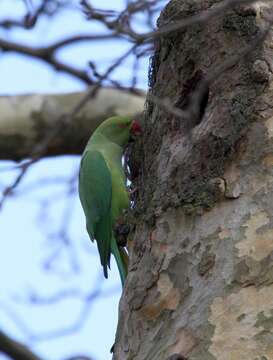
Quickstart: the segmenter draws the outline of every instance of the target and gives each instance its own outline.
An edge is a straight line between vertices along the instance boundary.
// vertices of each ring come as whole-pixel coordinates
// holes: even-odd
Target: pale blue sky
[[[85,231],[85,220],[77,197],[67,198],[67,189],[64,183],[42,185],[38,181],[45,178],[66,178],[75,176],[79,163],[79,157],[60,157],[42,161],[31,168],[27,176],[18,189],[17,195],[8,199],[1,213],[0,220],[0,327],[17,339],[30,345],[39,355],[48,360],[63,359],[71,355],[86,354],[97,360],[106,360],[111,358],[109,350],[113,343],[116,327],[120,289],[118,274],[112,260],[113,268],[107,281],[103,279],[95,245],[91,244]],[[0,54],[0,94],[6,94],[66,92],[84,90],[85,86],[80,82],[65,74],[53,72],[50,67],[38,61],[14,54]],[[75,12],[69,10],[50,22],[42,21],[34,32],[15,29],[15,31],[0,31],[0,36],[33,45],[42,45],[74,33],[84,33],[100,29],[98,25],[91,25]],[[30,305],[24,301],[28,295],[34,292],[41,296],[49,297],[59,291],[78,289],[84,293],[88,293],[96,283],[102,284],[103,292],[116,289],[113,295],[94,301],[90,307],[90,314],[79,331],[68,335],[48,338],[50,334],[73,325],[83,309],[83,303],[75,297],[68,297],[54,305]],[[103,44],[97,43],[83,43],[79,46],[72,46],[59,54],[62,59],[70,62],[74,65],[82,66],[90,59],[99,64],[99,70],[105,69],[111,60],[120,54],[129,45],[124,42],[116,43],[107,42]],[[61,225],[63,211],[68,206],[72,211],[66,225],[73,250],[73,254],[58,242],[54,234]],[[20,15],[24,8],[19,0],[0,0],[0,18]],[[126,84],[130,78],[130,60],[115,73],[115,77]],[[140,86],[145,88],[147,76],[147,59],[141,63]],[[0,172],[0,185],[9,184],[14,177],[15,172]],[[97,2],[99,6],[107,8],[110,2],[112,8],[122,6],[124,1],[117,0],[109,2]],[[60,256],[52,260],[50,269],[45,270],[46,265],[51,257],[59,251]],[[46,218],[42,218],[41,201],[44,209],[48,209]],[[10,165],[10,162],[0,162],[0,169]],[[79,1],[74,1],[75,7]]]

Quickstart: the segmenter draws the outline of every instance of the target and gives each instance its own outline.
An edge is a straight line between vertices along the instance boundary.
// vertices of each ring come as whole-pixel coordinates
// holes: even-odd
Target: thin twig
[[[0,38],[0,49],[3,51],[7,51],[14,52],[41,60],[50,65],[54,67],[54,69],[67,73],[81,80],[90,86],[93,82],[89,75],[87,71],[81,70],[76,68],[61,61],[57,59],[54,52],[57,48],[56,49],[56,44],[52,44],[53,48],[52,50],[51,46],[45,47],[38,47],[36,48],[10,41]],[[72,43],[75,42],[73,36]],[[69,43],[69,39],[65,40]]]

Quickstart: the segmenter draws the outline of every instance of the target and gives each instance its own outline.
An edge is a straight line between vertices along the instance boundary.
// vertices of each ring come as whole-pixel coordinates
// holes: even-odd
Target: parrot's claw
[[[131,195],[137,192],[138,190],[138,188],[136,187],[133,189],[128,189],[128,193]]]
[[[131,188],[129,187],[127,190],[131,201],[134,201],[135,199],[135,197],[138,191],[138,188],[137,187]]]

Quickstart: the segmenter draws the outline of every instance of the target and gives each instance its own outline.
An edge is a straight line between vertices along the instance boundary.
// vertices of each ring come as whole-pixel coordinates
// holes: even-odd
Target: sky
[[[84,216],[77,195],[70,195],[67,179],[71,179],[72,185],[77,192],[77,175],[79,164],[79,157],[64,156],[52,159],[46,159],[33,166],[18,188],[16,194],[8,199],[1,210],[0,225],[0,327],[14,338],[27,344],[42,358],[50,360],[64,359],[77,354],[88,355],[96,360],[106,360],[111,358],[109,351],[114,341],[118,312],[118,304],[121,291],[118,274],[113,260],[110,277],[107,281],[103,278],[95,245],[91,243],[86,233]],[[68,75],[54,72],[50,67],[36,60],[14,54],[0,54],[0,95],[9,95],[31,93],[60,93],[85,90],[85,85]],[[0,36],[6,38],[32,45],[45,45],[75,32],[82,33],[99,30],[99,26],[92,26],[74,11],[67,11],[49,22],[42,21],[34,32],[21,30],[9,31],[0,30]],[[105,69],[109,63],[109,53],[112,59],[126,49],[126,43],[110,44],[93,44],[83,43],[79,46],[72,46],[59,54],[60,58],[81,67],[90,59],[99,63],[100,70]],[[0,19],[21,14],[24,9],[20,0],[0,0]],[[10,162],[0,162],[0,188],[10,184],[16,172],[6,170],[14,165]],[[122,68],[113,75],[126,84],[130,75],[130,59]],[[146,89],[147,80],[148,58],[141,63],[139,87]],[[92,291],[100,287],[103,296],[92,302]],[[124,1],[114,0],[110,2],[112,8],[121,6]],[[65,228],[64,241],[60,241],[56,234]],[[82,301],[80,297],[89,295],[90,301]],[[81,325],[77,332],[73,330],[79,322]],[[102,7],[103,3],[98,0],[98,6]],[[41,301],[35,302],[38,296]]]

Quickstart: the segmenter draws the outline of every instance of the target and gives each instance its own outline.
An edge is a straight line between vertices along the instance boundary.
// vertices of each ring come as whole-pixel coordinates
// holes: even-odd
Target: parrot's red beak
[[[140,135],[142,133],[142,129],[140,124],[136,121],[134,120],[132,123],[130,130],[132,134],[133,133],[135,135]]]

